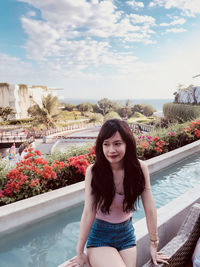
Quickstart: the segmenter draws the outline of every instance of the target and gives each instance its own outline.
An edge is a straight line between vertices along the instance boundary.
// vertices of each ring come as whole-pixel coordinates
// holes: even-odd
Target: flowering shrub
[[[26,151],[27,154],[24,157],[17,165],[15,169],[8,170],[6,175],[4,169],[0,166],[0,205],[4,205],[42,193],[46,192],[78,182],[83,181],[87,167],[92,163],[94,163],[96,155],[94,147],[89,148],[87,153],[69,157],[69,158],[62,156],[62,160],[52,160],[52,158],[48,161],[42,158],[40,151],[35,150],[30,146]],[[157,132],[150,135],[141,133],[136,139],[138,157],[142,159],[147,159],[161,154],[197,140],[200,139],[200,120],[188,124],[175,126],[170,129],[164,130],[159,133]]]
[[[153,157],[167,152],[172,150],[190,143],[199,139],[200,139],[200,120],[199,120],[189,123],[182,125],[176,125],[172,127],[170,128],[172,129],[165,129],[161,131],[158,135],[158,131],[150,136],[146,134],[143,134],[137,137],[136,144],[137,142],[137,149],[138,157],[142,159],[148,159]]]
[[[10,203],[46,192],[71,184],[82,181],[84,180],[85,172],[87,168],[95,159],[94,148],[90,148],[88,154],[70,157],[64,161],[59,161],[57,160],[51,164],[48,164],[47,160],[44,160],[41,156],[40,151],[34,150],[31,146],[29,149],[25,151],[27,153],[21,161],[17,164],[16,168],[9,171],[6,175],[6,181],[0,189],[0,205],[8,204]]]

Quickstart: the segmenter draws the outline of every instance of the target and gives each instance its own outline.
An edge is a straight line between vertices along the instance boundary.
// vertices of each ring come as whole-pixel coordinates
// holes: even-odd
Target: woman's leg
[[[115,248],[111,247],[91,247],[87,249],[87,254],[89,258],[90,263],[92,267],[126,267],[126,266],[122,258],[119,253]]]
[[[136,265],[137,251],[136,246],[133,247],[119,251],[119,253],[121,256],[124,262],[126,267],[136,267]]]

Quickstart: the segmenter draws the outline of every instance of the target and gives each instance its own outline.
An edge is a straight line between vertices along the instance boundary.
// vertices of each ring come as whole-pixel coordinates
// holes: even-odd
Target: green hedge
[[[33,118],[27,118],[23,119],[15,119],[2,122],[0,122],[0,125],[16,125],[27,124],[31,124],[33,122]]]
[[[166,103],[165,105],[164,103],[163,109],[164,117],[172,122],[177,122],[182,123],[188,121],[193,120],[199,117],[200,115],[200,105],[179,104],[176,103]]]

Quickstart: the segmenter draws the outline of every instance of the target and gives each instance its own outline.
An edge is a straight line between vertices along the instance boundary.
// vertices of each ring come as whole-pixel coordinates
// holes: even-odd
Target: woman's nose
[[[116,151],[114,147],[114,146],[111,145],[109,148],[109,152],[115,152]]]

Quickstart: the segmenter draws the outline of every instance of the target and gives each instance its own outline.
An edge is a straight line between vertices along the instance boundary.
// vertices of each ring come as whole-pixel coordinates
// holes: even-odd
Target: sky
[[[7,82],[11,84],[43,85],[53,88],[63,89],[58,91],[59,98],[65,98],[100,99],[106,97],[111,99],[162,98],[172,98],[179,83],[187,87],[191,84],[200,85],[200,77],[191,78],[200,73],[200,0],[78,0],[0,0],[0,82]]]

